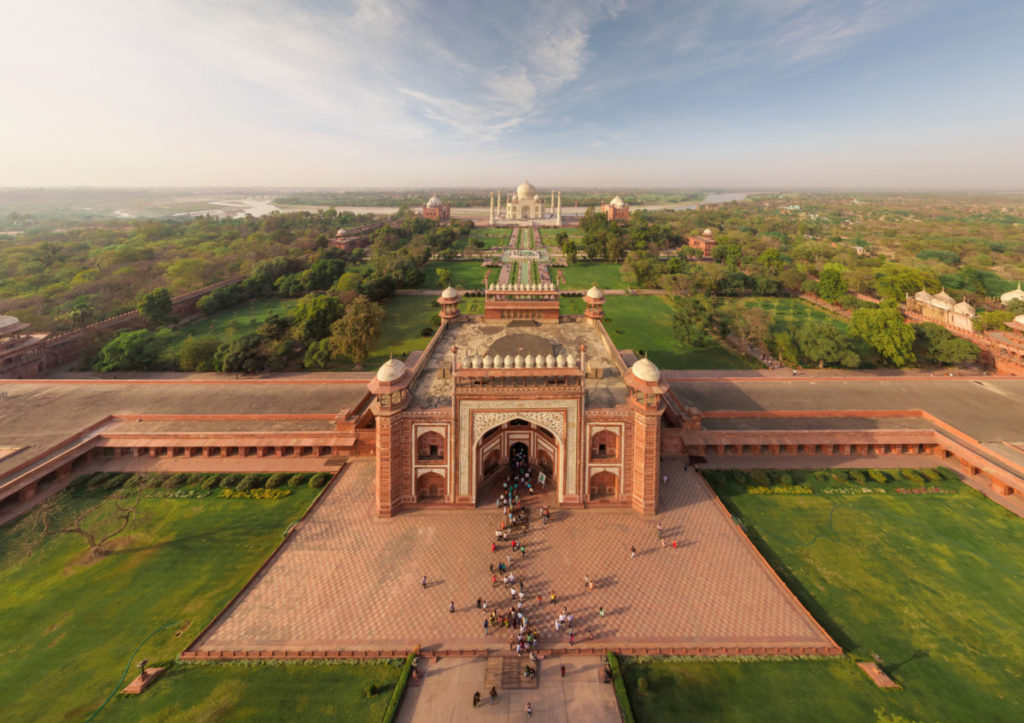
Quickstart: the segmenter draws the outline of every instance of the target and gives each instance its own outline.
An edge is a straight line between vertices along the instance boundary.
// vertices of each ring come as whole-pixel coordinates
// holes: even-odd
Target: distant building
[[[940,325],[969,332],[973,331],[973,320],[976,314],[974,307],[965,300],[957,302],[943,290],[934,295],[923,289],[912,296],[906,295],[905,304],[907,308],[923,317],[927,320]]]
[[[451,203],[442,203],[436,195],[433,195],[421,209],[421,217],[433,220],[443,223],[449,222],[451,218]]]
[[[45,370],[43,351],[45,347],[42,343],[47,334],[31,334],[25,333],[29,326],[12,316],[0,315],[0,378],[34,378]]]
[[[701,251],[703,258],[711,258],[714,249],[717,245],[717,241],[713,237],[713,230],[707,227],[698,238],[692,236],[687,238],[688,245]]]
[[[608,221],[629,220],[629,205],[617,194],[611,201],[602,205],[601,210],[607,217]]]
[[[1021,285],[1019,282],[1016,289],[1003,293],[1000,298],[1001,303],[1005,306],[1007,306],[1014,301],[1024,301],[1024,290],[1021,289]]]

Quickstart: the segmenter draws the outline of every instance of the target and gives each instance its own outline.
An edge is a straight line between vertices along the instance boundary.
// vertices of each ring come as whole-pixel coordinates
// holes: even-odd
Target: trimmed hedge
[[[317,473],[310,478],[308,483],[311,488],[323,488],[331,478],[330,473]]]
[[[610,650],[607,654],[608,663],[612,673],[613,685],[621,716],[624,723],[636,723],[632,712],[631,707],[625,682],[623,678],[617,656]]]
[[[382,719],[382,723],[392,723],[396,716],[400,706],[411,673],[413,662],[416,657],[416,653],[410,653],[407,657]]]

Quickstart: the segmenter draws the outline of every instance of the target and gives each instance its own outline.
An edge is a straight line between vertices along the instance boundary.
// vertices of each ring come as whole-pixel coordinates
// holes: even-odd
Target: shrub
[[[902,476],[905,481],[911,484],[918,485],[925,485],[925,479],[917,471],[909,469],[902,470]]]
[[[853,480],[859,484],[864,484],[866,481],[866,476],[862,470],[850,470],[849,475]]]
[[[888,480],[886,473],[881,470],[877,469],[872,469],[868,471],[868,475],[876,482],[882,484],[886,483]]]
[[[369,698],[376,696],[379,692],[378,686],[374,683],[369,685],[364,691],[366,697]]]
[[[200,486],[205,479],[206,475],[202,473],[192,473],[187,476],[187,480],[186,484],[190,486]]]
[[[759,486],[769,486],[772,482],[772,481],[764,470],[757,469],[751,472],[750,477],[753,483]]]
[[[162,487],[169,489],[177,488],[185,485],[189,479],[189,475],[182,473],[175,473],[165,477],[162,482]]]
[[[126,473],[121,473],[109,477],[102,485],[102,489],[106,491],[111,491],[119,488],[125,484],[133,475]]]
[[[425,327],[420,330],[420,335],[424,337],[430,337],[434,334],[434,330],[430,327]]]
[[[203,475],[200,485],[203,490],[210,490],[215,487],[220,479],[218,475],[212,474]]]
[[[317,473],[310,478],[308,483],[310,487],[319,489],[325,486],[330,479],[331,475],[327,473]]]
[[[275,473],[268,478],[265,483],[265,487],[269,489],[280,487],[284,485],[288,480],[288,475],[283,473]]]
[[[780,484],[789,486],[793,484],[794,481],[792,476],[788,473],[784,472],[779,476],[779,482]]]
[[[639,677],[637,680],[637,691],[642,695],[647,695],[649,691],[649,685],[647,679],[644,677]]]
[[[415,653],[410,653],[407,657],[404,664],[397,683],[394,688],[389,702],[382,719],[382,723],[390,723],[395,719],[411,674],[413,664],[417,656]]]
[[[926,478],[932,482],[939,482],[943,481],[943,478],[939,471],[933,468],[925,468],[918,471]]]
[[[256,485],[255,475],[249,474],[242,477],[234,487],[238,492],[246,492],[254,488]]]
[[[223,488],[236,488],[238,484],[242,479],[242,476],[238,474],[228,474],[220,477],[219,486]]]
[[[618,703],[620,713],[625,723],[633,723],[635,722],[629,700],[624,680],[623,680],[618,659],[614,653],[609,651],[607,655],[608,664],[612,672],[614,690]]]
[[[291,476],[288,481],[288,486],[301,486],[307,482],[307,475],[300,473],[296,473]]]

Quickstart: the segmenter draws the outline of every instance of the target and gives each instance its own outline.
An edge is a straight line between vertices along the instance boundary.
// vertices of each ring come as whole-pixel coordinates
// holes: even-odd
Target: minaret
[[[558,190],[557,203],[556,225],[560,227],[562,223],[561,206],[561,192]]]
[[[490,202],[489,221],[490,225],[494,225],[494,192],[490,192]]]
[[[552,188],[551,195],[551,201],[549,207],[549,212],[553,214],[555,206],[555,193],[553,189]]]

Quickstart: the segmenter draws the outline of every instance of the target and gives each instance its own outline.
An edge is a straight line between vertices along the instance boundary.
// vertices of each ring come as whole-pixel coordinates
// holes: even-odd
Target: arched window
[[[444,438],[441,434],[431,431],[420,435],[417,440],[417,457],[418,461],[426,461],[443,460],[445,456],[444,451]]]
[[[591,459],[617,459],[619,454],[619,438],[617,434],[607,430],[595,433],[591,438]]]
[[[419,476],[417,480],[417,498],[419,499],[443,497],[445,489],[444,478],[439,474],[435,472],[428,472]]]
[[[590,495],[591,499],[606,497],[614,497],[617,491],[618,477],[613,472],[607,471],[603,471],[592,475],[590,482]]]

